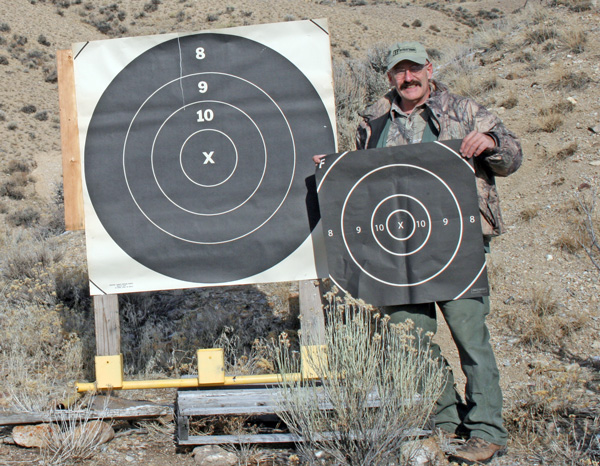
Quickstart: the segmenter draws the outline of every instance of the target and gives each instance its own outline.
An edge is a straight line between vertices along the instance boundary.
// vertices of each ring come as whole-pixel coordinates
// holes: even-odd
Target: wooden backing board
[[[242,387],[235,389],[228,388],[209,390],[179,390],[177,398],[177,416],[206,416],[229,415],[246,415],[275,414],[281,408],[279,403],[283,398],[282,389],[278,387],[263,388]],[[315,391],[321,409],[326,410],[333,408],[332,404],[326,400],[326,393],[317,387]],[[369,397],[368,404],[372,407],[379,406],[379,397],[375,391]]]
[[[239,444],[270,444],[293,443],[300,442],[303,440],[300,436],[289,433],[285,434],[265,434],[243,435],[212,435],[190,436],[186,439],[178,439],[178,444],[181,446],[206,445]]]
[[[71,50],[57,50],[57,64],[61,137],[63,172],[63,185],[66,231],[84,230],[84,219],[82,185],[81,163],[77,117],[73,56]]]
[[[299,292],[300,318],[302,333],[301,344],[306,345],[320,345],[325,344],[325,326],[322,302],[322,293],[319,280],[305,280],[299,282]]]
[[[289,433],[281,433],[277,434],[265,434],[243,435],[233,435],[189,436],[186,440],[179,439],[177,443],[181,446],[206,445],[223,444],[262,444],[285,443],[293,443],[304,442],[303,438],[295,434]],[[408,433],[408,437],[416,438],[431,435],[431,430],[415,430]],[[317,438],[328,440],[339,438],[339,434],[330,432],[326,432],[319,435],[312,435]]]

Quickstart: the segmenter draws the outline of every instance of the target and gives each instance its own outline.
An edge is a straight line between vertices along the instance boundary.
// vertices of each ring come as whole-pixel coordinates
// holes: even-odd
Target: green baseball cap
[[[390,71],[395,65],[404,60],[408,60],[420,64],[426,64],[429,60],[428,55],[423,45],[418,42],[399,42],[390,49],[387,59],[387,71]]]

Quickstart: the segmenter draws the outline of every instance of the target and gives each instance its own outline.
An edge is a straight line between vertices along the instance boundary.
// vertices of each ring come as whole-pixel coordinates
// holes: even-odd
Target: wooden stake
[[[320,287],[318,280],[307,280],[299,282],[299,300],[302,337],[301,344],[306,345],[321,345],[325,343],[325,326]]]
[[[94,297],[95,333],[96,331],[96,356],[107,356],[120,354],[121,350],[120,346],[121,342],[118,300],[118,295],[102,295]]]
[[[79,144],[74,72],[72,50],[58,50],[57,55],[57,65],[61,136],[63,173],[63,186],[66,230],[84,230],[84,224],[81,163]]]

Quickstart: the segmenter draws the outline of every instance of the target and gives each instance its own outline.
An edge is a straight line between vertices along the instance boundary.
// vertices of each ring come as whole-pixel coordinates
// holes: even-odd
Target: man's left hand
[[[496,148],[496,142],[492,137],[484,133],[480,133],[476,131],[471,131],[463,140],[460,150],[463,157],[467,158],[476,157],[486,150]]]

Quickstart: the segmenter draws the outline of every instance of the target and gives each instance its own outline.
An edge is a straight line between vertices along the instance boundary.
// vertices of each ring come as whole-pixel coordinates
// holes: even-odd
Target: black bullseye
[[[404,209],[399,209],[391,212],[386,219],[386,230],[392,238],[398,241],[405,241],[414,235],[416,228],[416,221],[413,215],[408,211]]]
[[[237,167],[239,158],[237,149],[231,138],[226,134],[217,130],[208,129],[195,132],[186,139],[180,151],[180,160],[182,171],[191,182],[203,187],[216,187],[228,181],[234,173]]]

